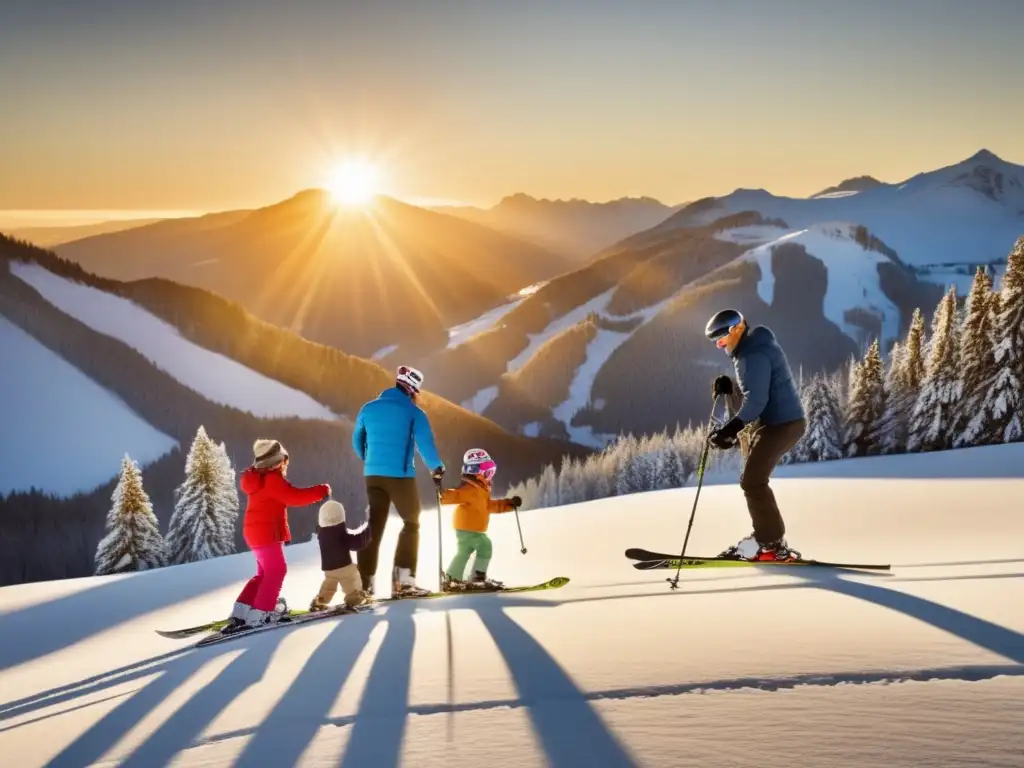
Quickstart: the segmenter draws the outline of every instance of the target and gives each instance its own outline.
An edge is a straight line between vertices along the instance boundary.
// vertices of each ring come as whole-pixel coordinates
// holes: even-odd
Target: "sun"
[[[368,205],[380,191],[381,174],[378,168],[370,162],[360,159],[356,159],[345,162],[333,169],[328,178],[326,188],[336,202],[342,205],[358,207]]]

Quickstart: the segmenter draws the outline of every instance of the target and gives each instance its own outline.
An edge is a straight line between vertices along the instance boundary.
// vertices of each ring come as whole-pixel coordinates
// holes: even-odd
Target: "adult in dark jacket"
[[[427,594],[428,590],[417,587],[415,580],[418,557],[420,501],[415,475],[415,454],[417,450],[437,483],[444,474],[444,466],[437,451],[428,417],[416,403],[423,381],[420,371],[407,366],[400,366],[397,371],[396,384],[362,407],[357,416],[352,438],[355,452],[364,463],[364,472],[369,508],[369,523],[372,539],[369,545],[358,553],[358,567],[367,596],[373,596],[379,548],[392,502],[404,523],[397,540],[392,579],[392,595],[406,597]]]
[[[749,445],[740,480],[753,526],[753,534],[723,552],[723,556],[754,560],[786,560],[800,557],[799,553],[789,549],[785,539],[785,525],[769,482],[770,475],[781,459],[800,439],[806,428],[805,412],[787,358],[771,330],[763,326],[749,327],[741,313],[730,308],[716,313],[706,325],[706,336],[733,359],[736,381],[724,374],[715,379],[712,390],[714,396],[725,395],[732,418],[709,436],[711,444],[724,451],[734,446],[741,430],[752,424]]]

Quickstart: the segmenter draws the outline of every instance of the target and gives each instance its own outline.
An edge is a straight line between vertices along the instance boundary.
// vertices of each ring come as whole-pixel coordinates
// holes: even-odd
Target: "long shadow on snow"
[[[413,602],[396,604],[387,610],[387,632],[371,668],[346,749],[340,764],[342,768],[358,768],[362,766],[396,766],[400,764],[408,711],[412,661],[416,633],[412,615],[417,606]]]
[[[144,768],[149,766],[170,764],[177,753],[189,747],[204,729],[238,697],[246,695],[248,689],[259,682],[267,670],[277,642],[272,642],[270,637],[254,638],[252,644],[225,667],[215,678],[200,689],[119,765],[123,768]]]
[[[235,763],[236,768],[256,767],[270,765],[297,765],[304,751],[328,717],[333,704],[380,619],[373,616],[347,621],[342,619],[312,654],[295,680],[274,708],[260,725]],[[189,745],[186,741],[180,748],[184,749]]]
[[[778,584],[710,590],[675,592],[666,591],[622,596],[603,596],[566,601],[566,603],[598,602],[647,597],[722,594],[799,589],[824,589],[885,607],[931,625],[981,647],[1004,656],[1020,664],[1024,664],[1024,634],[930,600],[863,581],[850,581],[844,574],[824,572],[815,574],[811,569],[793,569],[792,575],[806,582],[794,584]],[[955,580],[990,579],[992,575],[982,575],[945,578]],[[901,581],[920,581],[920,579],[906,579]]]
[[[580,690],[561,666],[540,643],[504,612],[513,607],[552,608],[577,601],[538,600],[511,596],[467,595],[445,599],[444,605],[430,601],[399,603],[388,607],[383,617],[348,617],[341,620],[352,641],[346,640],[345,653],[352,651],[351,663],[345,655],[335,671],[337,647],[333,641],[335,633],[341,642],[340,627],[321,647],[263,725],[214,735],[210,742],[256,736],[239,765],[294,764],[318,731],[324,725],[353,726],[348,745],[340,761],[340,766],[396,766],[400,764],[407,719],[412,713],[437,714],[468,708],[440,705],[410,708],[409,699],[412,658],[415,640],[414,611],[475,610],[504,658],[520,699],[503,702],[502,706],[524,706],[551,768],[568,768],[575,765],[634,766],[639,764],[611,732],[590,704],[592,697]],[[376,622],[385,620],[389,627],[370,671],[356,715],[328,718],[329,709]]]
[[[181,570],[181,578],[173,578],[165,568],[136,573],[72,594],[8,613],[0,616],[0,636],[5,639],[0,645],[0,672],[18,665],[67,648],[93,635],[135,618],[235,583],[242,584],[249,574],[243,575],[235,558],[225,558],[225,562],[207,561],[203,563],[169,566]],[[202,578],[192,577],[188,569],[202,566]],[[159,579],[159,588],[152,588],[145,581],[152,578]]]

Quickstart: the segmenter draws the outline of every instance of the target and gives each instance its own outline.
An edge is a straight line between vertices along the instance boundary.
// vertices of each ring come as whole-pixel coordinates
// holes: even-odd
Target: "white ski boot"
[[[417,585],[410,569],[395,567],[393,571],[392,598],[395,599],[399,598],[422,597],[430,594],[430,591]]]

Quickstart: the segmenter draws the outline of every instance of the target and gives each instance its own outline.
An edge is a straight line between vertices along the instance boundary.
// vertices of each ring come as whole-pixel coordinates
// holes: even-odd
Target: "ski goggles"
[[[470,463],[463,465],[462,472],[467,475],[484,476],[488,481],[492,480],[496,473],[497,467],[496,463],[492,459],[477,463]]]

